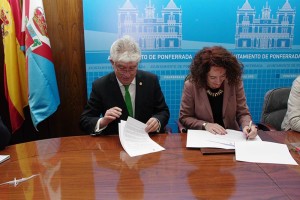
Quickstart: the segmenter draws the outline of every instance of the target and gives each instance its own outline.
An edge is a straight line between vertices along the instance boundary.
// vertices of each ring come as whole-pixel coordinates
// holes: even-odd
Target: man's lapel
[[[137,119],[140,114],[140,109],[143,105],[142,106],[143,102],[143,98],[145,97],[146,91],[145,92],[146,88],[144,86],[143,79],[142,75],[141,75],[138,70],[136,77],[136,89],[135,106],[135,116]]]

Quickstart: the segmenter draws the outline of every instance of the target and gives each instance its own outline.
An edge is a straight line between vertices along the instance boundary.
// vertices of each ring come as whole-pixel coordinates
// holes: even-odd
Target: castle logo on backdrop
[[[291,6],[288,0],[284,3],[282,7],[277,9],[275,18],[270,6],[268,5],[268,1],[266,1],[266,5],[261,9],[261,14],[257,14],[255,7],[253,9],[248,0],[246,0],[242,7],[237,9],[237,18],[236,27],[235,44],[236,48],[251,49],[288,49],[292,48],[294,36],[294,31],[296,11]]]
[[[130,35],[135,38],[141,48],[147,50],[158,50],[177,49],[181,49],[182,35],[182,11],[181,7],[182,6],[178,7],[173,0],[170,0],[166,7],[162,8],[160,15],[155,13],[155,5],[152,4],[150,0],[144,9],[144,13],[140,14],[138,9],[132,5],[131,0],[127,0],[122,7],[118,9],[118,34],[120,38],[124,35]]]

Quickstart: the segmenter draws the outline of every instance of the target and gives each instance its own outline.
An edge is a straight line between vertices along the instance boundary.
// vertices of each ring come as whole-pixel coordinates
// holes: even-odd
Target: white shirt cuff
[[[95,129],[94,133],[95,132],[96,133],[100,133],[108,126],[106,126],[102,128],[100,128],[100,125],[102,118],[99,118],[99,119],[96,124]]]

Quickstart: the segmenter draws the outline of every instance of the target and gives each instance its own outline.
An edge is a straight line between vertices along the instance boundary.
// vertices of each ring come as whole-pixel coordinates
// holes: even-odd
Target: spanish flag
[[[25,55],[21,49],[24,43],[24,33],[21,32],[22,19],[20,9],[19,0],[0,0],[0,20],[3,39],[4,51],[4,78],[5,92],[6,98],[8,102],[9,107],[10,119],[13,133],[20,128],[25,118],[23,112],[23,108],[28,105],[28,90],[27,77]]]

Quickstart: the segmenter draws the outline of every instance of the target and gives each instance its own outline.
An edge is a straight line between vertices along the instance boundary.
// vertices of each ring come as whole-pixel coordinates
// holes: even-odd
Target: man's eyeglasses
[[[122,66],[124,65],[114,63],[115,67],[116,67],[117,71],[123,74],[128,73],[126,72],[131,73],[132,73],[136,71],[138,65],[136,64],[137,65],[133,65],[128,67]]]

